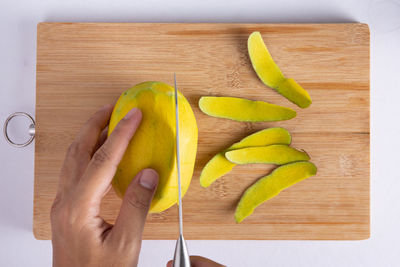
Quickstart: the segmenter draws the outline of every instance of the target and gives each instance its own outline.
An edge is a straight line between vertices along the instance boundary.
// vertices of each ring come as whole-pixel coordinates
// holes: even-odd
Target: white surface
[[[84,21],[107,22],[351,22],[355,21],[369,23],[371,31],[371,235],[370,240],[345,242],[285,241],[188,241],[190,253],[203,255],[230,266],[400,266],[400,253],[398,244],[400,236],[400,173],[397,168],[400,132],[398,102],[400,95],[400,1],[376,1],[354,0],[332,1],[318,0],[296,1],[229,0],[217,1],[167,1],[163,0],[137,1],[84,1],[78,0],[60,1],[40,0],[34,1],[0,0],[0,121],[2,125],[7,115],[15,111],[25,111],[34,115],[35,97],[35,75],[36,23],[43,21]],[[51,241],[35,241],[32,232],[32,217],[34,150],[33,144],[23,149],[12,148],[0,137],[1,186],[0,191],[0,266],[51,266]],[[163,266],[173,255],[175,241],[144,241],[139,266]],[[16,132],[23,132],[23,124],[19,123],[12,129]]]

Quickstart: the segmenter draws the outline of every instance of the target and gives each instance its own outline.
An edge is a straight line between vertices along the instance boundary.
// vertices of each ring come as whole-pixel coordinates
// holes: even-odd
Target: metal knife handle
[[[180,235],[177,241],[176,245],[174,258],[173,263],[173,267],[191,267],[190,259],[188,251],[184,237],[181,235]]]

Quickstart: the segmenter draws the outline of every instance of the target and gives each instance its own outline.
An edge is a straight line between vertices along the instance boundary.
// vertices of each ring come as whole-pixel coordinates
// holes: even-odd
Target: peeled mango
[[[229,151],[224,154],[226,158],[233,163],[238,164],[262,163],[267,164],[276,164],[281,165],[297,161],[308,161],[310,158],[308,154],[304,151],[300,151],[287,145],[267,145],[269,146],[250,147]]]
[[[216,117],[229,119],[237,121],[250,122],[275,121],[280,121],[292,119],[296,116],[296,112],[292,109],[261,101],[254,101],[242,98],[230,97],[224,97],[202,96],[199,101],[199,107],[205,114]]]
[[[248,50],[250,59],[255,72],[264,84],[272,88],[292,102],[302,108],[308,107],[312,102],[311,98],[306,90],[299,85],[296,81],[290,78],[285,78],[277,64],[275,63],[266,46],[261,36],[260,32],[253,32],[248,39]]]
[[[230,172],[236,164],[231,162],[225,158],[225,152],[237,149],[256,146],[265,146],[273,144],[284,144],[289,145],[291,142],[291,135],[286,129],[278,127],[270,128],[259,131],[250,135],[238,142],[234,144],[227,149],[217,154],[206,164],[201,173],[200,178],[200,183],[202,187],[207,187],[211,185],[214,181],[226,174]]]
[[[176,135],[174,93],[174,88],[167,84],[160,82],[143,82],[124,92],[120,97],[114,108],[110,121],[108,135],[110,135],[119,121],[134,107],[139,108],[142,112],[142,121],[130,143],[118,167],[112,183],[113,187],[119,196],[122,197],[131,181],[139,171],[145,168],[153,168],[159,173],[159,184],[150,207],[149,211],[153,213],[163,211],[175,204],[178,200],[177,172],[175,139]],[[189,103],[182,94],[178,91],[179,111],[181,170],[182,193],[185,194],[190,184],[193,173],[197,148],[198,130],[194,114]]]
[[[248,216],[252,214],[255,208],[264,202],[278,195],[283,190],[309,177],[314,176],[317,172],[316,166],[310,162],[294,162],[278,167],[270,174],[263,177],[247,189],[241,198],[235,212],[235,219],[238,224]]]

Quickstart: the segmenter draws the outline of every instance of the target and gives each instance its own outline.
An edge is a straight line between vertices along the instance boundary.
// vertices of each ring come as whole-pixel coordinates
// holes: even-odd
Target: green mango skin
[[[235,219],[237,223],[241,222],[247,217],[253,213],[254,209],[266,201],[278,195],[283,190],[309,177],[316,175],[317,169],[313,163],[309,162],[294,162],[278,167],[268,175],[261,178],[255,183],[247,189],[241,198],[235,212]]]
[[[287,145],[268,145],[270,146],[249,147],[226,152],[225,155],[226,158],[233,163],[238,164],[249,164],[253,163],[274,164],[281,165],[286,164],[291,162],[302,161],[308,161],[310,158],[308,154],[304,151],[300,151]]]
[[[248,53],[254,69],[261,81],[266,85],[274,89],[283,96],[301,108],[306,108],[311,105],[312,101],[310,96],[307,91],[303,88],[294,80],[290,78],[285,78],[279,67],[274,61],[265,44],[260,33],[261,32],[253,32],[248,39]]]
[[[274,144],[284,144],[289,145],[291,142],[291,136],[289,132],[285,129],[280,127],[273,127],[275,128],[270,128],[259,131],[250,135],[238,142],[234,144],[225,150],[217,154],[206,164],[201,173],[200,178],[200,183],[202,187],[208,187],[215,181],[224,175],[230,172],[236,164],[231,162],[225,158],[225,152],[236,149],[255,146],[264,146]]]
[[[199,105],[200,109],[206,114],[213,117],[229,119],[236,121],[247,122],[259,122],[278,121],[289,120],[297,116],[296,111],[289,108],[261,101],[254,101],[242,98],[230,97],[221,97],[205,96],[200,98]]]

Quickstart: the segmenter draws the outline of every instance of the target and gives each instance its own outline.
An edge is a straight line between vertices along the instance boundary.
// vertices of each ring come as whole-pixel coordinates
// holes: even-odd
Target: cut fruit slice
[[[266,46],[261,36],[260,32],[253,32],[248,39],[248,50],[250,59],[253,67],[256,73],[263,83],[270,87],[277,88],[279,85],[285,78],[277,64],[275,63]]]
[[[307,91],[298,84],[292,79],[285,78],[277,64],[275,63],[266,46],[261,36],[260,32],[253,32],[248,39],[248,50],[250,59],[255,72],[264,84],[274,89],[289,100],[300,107],[305,108],[309,106],[312,102],[312,101]]]
[[[296,112],[292,109],[276,105],[261,101],[254,101],[242,98],[228,97],[219,97],[205,96],[200,98],[199,106],[202,111],[208,115],[220,118],[224,118],[239,121],[251,122],[272,121],[280,121],[292,119],[296,116]]]
[[[248,216],[251,215],[257,206],[279,194],[283,190],[309,177],[314,176],[317,172],[316,166],[310,162],[297,162],[284,165],[277,168],[270,174],[261,178],[258,181],[248,188],[242,196],[235,212],[235,219],[238,224]]]
[[[250,147],[229,151],[225,153],[225,157],[231,162],[237,164],[261,163],[270,164],[276,164],[281,165],[286,164],[291,162],[302,161],[307,161],[310,159],[309,155],[305,152],[295,149],[286,145],[270,145],[268,146],[254,147]]]
[[[254,146],[264,146],[274,144],[284,144],[289,145],[291,142],[291,136],[289,132],[283,128],[277,127],[275,128],[270,128],[259,131],[250,135],[238,142],[234,144],[227,149],[217,154],[206,164],[201,173],[200,178],[200,182],[201,186],[206,187],[210,185],[216,180],[231,171],[235,164],[227,160],[224,155],[226,151],[242,148]]]

